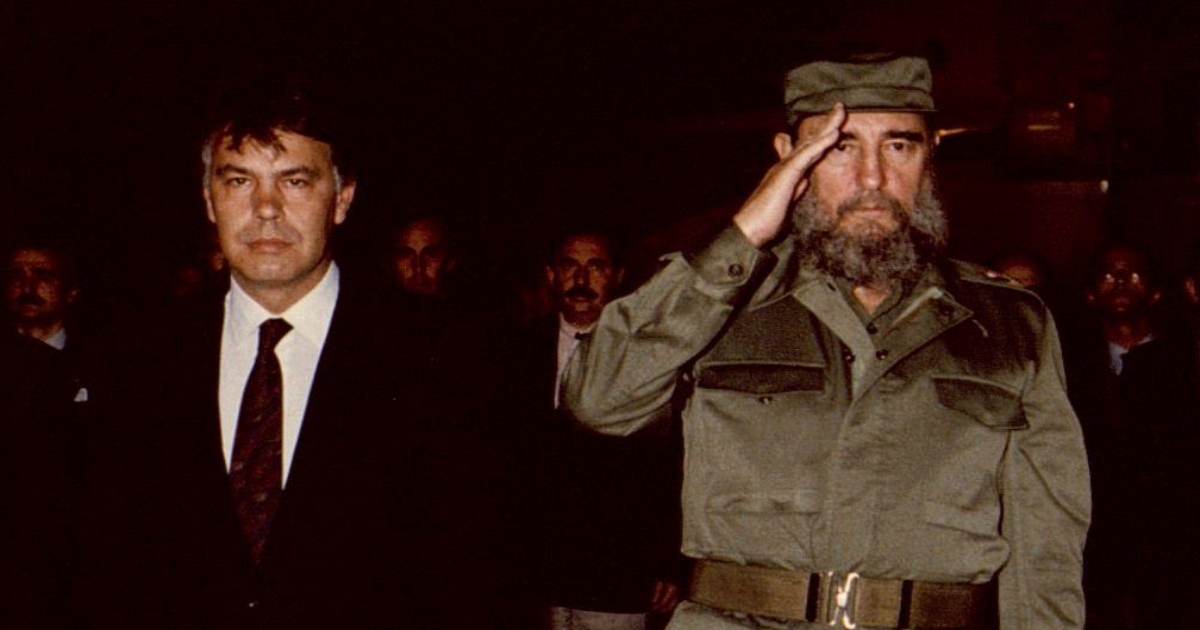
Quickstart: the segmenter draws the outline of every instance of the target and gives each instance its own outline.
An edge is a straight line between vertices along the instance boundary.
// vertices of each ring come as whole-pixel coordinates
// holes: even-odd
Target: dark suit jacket
[[[59,628],[66,624],[66,600],[77,550],[73,532],[78,504],[76,454],[78,422],[71,403],[70,381],[55,351],[39,342],[5,332],[0,335],[0,628]]]
[[[221,317],[220,304],[171,329],[131,364],[137,368],[112,387],[113,396],[104,401],[107,422],[93,437],[92,511],[96,515],[88,584],[81,609],[89,627],[220,628],[438,628],[470,620],[474,608],[462,610],[462,598],[484,598],[489,593],[485,507],[471,498],[487,486],[479,482],[483,462],[472,434],[438,428],[464,426],[453,419],[464,411],[446,385],[452,366],[444,366],[423,346],[405,338],[405,326],[372,298],[380,292],[356,292],[343,275],[341,293],[313,383],[308,408],[286,486],[259,567],[253,566],[239,528],[220,445],[217,397]]]
[[[524,411],[515,429],[523,435],[514,453],[520,468],[518,530],[522,532],[533,585],[542,604],[611,612],[647,612],[655,580],[681,581],[679,492],[680,488],[679,436],[652,430],[630,438],[603,436],[584,428],[564,410],[552,408],[557,364],[558,322],[555,318],[539,322],[517,338],[512,357],[510,393]]]

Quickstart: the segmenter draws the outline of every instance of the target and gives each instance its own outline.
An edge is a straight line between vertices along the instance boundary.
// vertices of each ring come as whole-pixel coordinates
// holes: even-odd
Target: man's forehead
[[[926,116],[911,112],[865,111],[852,111],[847,113],[846,121],[841,125],[843,134],[862,136],[871,134],[884,135],[892,133],[908,133],[917,132],[928,136],[929,131]],[[814,134],[824,126],[826,115],[807,117],[799,123],[798,134],[801,138]]]
[[[1144,270],[1148,265],[1144,256],[1138,251],[1126,248],[1118,248],[1110,251],[1105,254],[1102,260],[1102,268],[1105,270],[1122,268],[1127,269]]]
[[[442,228],[437,222],[428,220],[420,220],[409,224],[400,230],[397,236],[397,241],[401,243],[441,243],[444,239],[444,234]]]
[[[560,257],[583,258],[602,258],[606,259],[610,257],[609,247],[606,239],[596,235],[571,236],[564,242],[560,250]]]

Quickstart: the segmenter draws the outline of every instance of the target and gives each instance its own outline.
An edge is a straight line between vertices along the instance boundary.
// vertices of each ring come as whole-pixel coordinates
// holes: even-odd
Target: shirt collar
[[[233,343],[237,345],[257,342],[258,327],[265,321],[272,318],[284,318],[292,327],[292,334],[298,334],[321,348],[328,329],[339,293],[340,271],[336,263],[331,263],[323,278],[311,291],[282,313],[274,315],[258,303],[239,286],[236,280],[232,281],[226,299],[226,311]]]
[[[576,326],[568,322],[560,312],[559,317],[559,330],[561,335],[573,337],[581,333],[585,334],[591,332],[595,327],[597,322],[593,322],[592,324],[585,327]]]
[[[44,340],[44,343],[58,350],[63,350],[65,347],[68,340],[67,331],[65,327],[61,328],[52,335]]]

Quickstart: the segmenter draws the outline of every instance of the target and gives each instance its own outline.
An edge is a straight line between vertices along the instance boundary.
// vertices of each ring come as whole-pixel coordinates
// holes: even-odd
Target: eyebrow
[[[926,141],[926,135],[918,131],[912,131],[892,130],[883,133],[883,137],[888,140],[895,139],[900,139],[918,143],[922,143]],[[850,140],[858,140],[858,136],[852,132],[842,132],[837,140],[840,142]]]
[[[888,139],[901,139],[919,143],[925,142],[926,138],[924,133],[917,131],[889,131],[884,133],[884,137]]]
[[[281,177],[289,177],[299,175],[315,178],[319,176],[320,172],[316,169],[304,166],[286,169],[276,174]],[[245,168],[235,165],[227,164],[219,167],[214,170],[214,175],[221,176],[231,173],[242,175],[252,175],[251,171]]]
[[[312,178],[317,178],[320,174],[318,170],[310,167],[300,166],[283,170],[277,174],[282,177],[288,177],[300,175]]]
[[[249,175],[250,173],[247,169],[234,165],[222,165],[214,170],[214,174],[218,176],[222,176],[229,173],[233,173],[243,175]]]

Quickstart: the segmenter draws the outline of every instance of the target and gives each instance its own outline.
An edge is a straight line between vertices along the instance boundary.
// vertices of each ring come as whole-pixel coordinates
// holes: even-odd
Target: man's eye
[[[286,180],[287,186],[291,188],[303,188],[308,186],[310,182],[306,179],[300,178],[290,178]]]
[[[245,185],[249,183],[249,179],[245,177],[230,177],[225,180],[226,185],[233,187],[240,187]]]
[[[845,142],[840,142],[833,146],[833,150],[839,152],[845,152],[850,149],[850,145]]]

